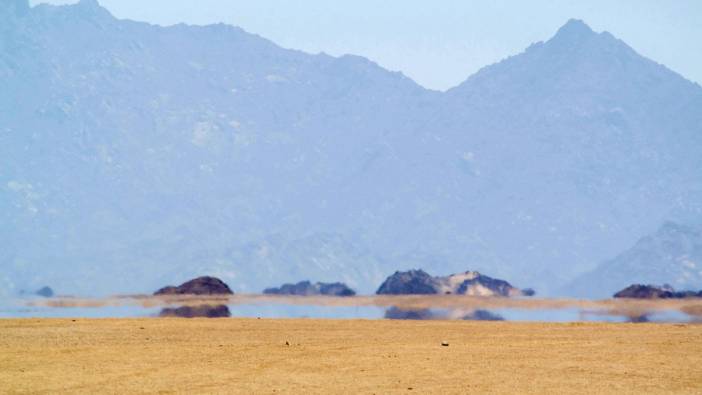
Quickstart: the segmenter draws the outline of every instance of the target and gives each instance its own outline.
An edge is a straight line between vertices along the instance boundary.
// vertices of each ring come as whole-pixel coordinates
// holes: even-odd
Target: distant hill
[[[575,296],[598,297],[610,297],[616,292],[632,284],[647,284],[662,285],[667,284],[679,291],[702,289],[702,228],[682,225],[668,222],[652,234],[642,238],[636,244],[613,259],[603,263],[594,270],[579,277],[565,290]]]
[[[370,293],[392,272],[421,266],[436,272],[457,272],[469,267],[536,288],[543,295],[613,256],[668,218],[682,218],[702,207],[702,88],[644,57],[608,33],[595,33],[581,21],[569,21],[553,38],[482,70],[449,92],[428,91],[401,74],[387,71],[363,57],[316,55],[283,49],[263,38],[228,25],[162,27],[115,18],[94,0],[67,6],[29,6],[26,0],[0,3],[0,209],[0,285],[9,290],[51,284],[71,294],[142,292],[204,274],[220,277],[239,292],[254,292],[268,285],[313,278],[320,281],[343,281],[363,293]]]

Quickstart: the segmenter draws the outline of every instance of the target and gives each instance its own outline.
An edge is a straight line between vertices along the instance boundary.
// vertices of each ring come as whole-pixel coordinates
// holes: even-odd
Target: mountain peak
[[[597,34],[585,23],[581,20],[577,19],[571,19],[558,30],[554,38],[555,40],[572,41],[579,41],[584,38],[592,36]]]
[[[111,16],[111,13],[107,9],[103,8],[97,0],[81,0],[73,6],[79,11],[79,13],[85,16]]]
[[[80,0],[77,4],[76,6],[83,10],[94,12],[98,12],[104,9],[102,7],[97,0]]]

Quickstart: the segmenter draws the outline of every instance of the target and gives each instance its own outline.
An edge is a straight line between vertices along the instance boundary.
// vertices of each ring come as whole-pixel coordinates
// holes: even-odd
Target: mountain
[[[0,4],[0,245],[0,287],[9,290],[49,284],[68,293],[91,294],[142,292],[204,274],[223,278],[235,292],[253,292],[272,285],[308,278],[326,282],[342,281],[363,293],[372,293],[389,273],[420,266],[438,272],[463,272],[469,267],[536,288],[543,295],[604,261],[668,219],[685,218],[702,206],[702,88],[642,56],[607,33],[595,33],[580,21],[569,21],[553,38],[482,70],[449,92],[428,91],[401,74],[387,71],[363,57],[316,55],[284,49],[262,38],[229,25],[162,27],[115,18],[94,0],[67,6],[29,6],[26,0]]]
[[[327,235],[358,212],[345,206],[376,198],[372,191],[350,197],[353,181],[387,144],[381,136],[420,114],[414,108],[433,95],[402,75],[386,71],[364,58],[349,56],[338,58],[281,49],[264,39],[225,25],[198,27],[181,25],[165,28],[116,19],[92,0],[67,7],[36,6],[27,14],[6,12],[14,28],[5,36],[0,67],[3,107],[0,155],[11,165],[0,172],[3,188],[3,244],[11,246],[2,263],[16,279],[55,278],[68,289],[83,293],[81,276],[103,285],[107,279],[125,279],[96,289],[135,291],[188,278],[205,271],[246,278],[235,287],[254,290],[295,277],[336,278],[346,263],[376,263],[345,236]],[[286,255],[271,263],[266,252],[270,247],[283,249]],[[379,270],[359,269],[364,275],[382,278]],[[322,255],[347,257],[352,261],[334,262]],[[289,246],[300,239],[307,245]]]
[[[444,194],[462,202],[454,207],[453,220],[464,225],[461,233],[476,235],[475,245],[489,246],[495,266],[517,268],[517,274],[497,273],[501,276],[542,288],[593,268],[594,264],[610,258],[668,219],[685,220],[700,214],[702,166],[702,89],[662,66],[642,57],[624,43],[606,32],[596,33],[581,21],[571,20],[548,41],[533,44],[525,52],[483,69],[443,96],[440,108],[427,125],[427,140],[434,140],[446,159],[434,172],[441,175]]]
[[[610,297],[616,292],[632,284],[667,284],[680,291],[702,289],[702,227],[688,226],[667,222],[652,234],[642,238],[633,246],[609,261],[605,262],[595,269],[575,279],[566,289],[575,296],[598,297]]]

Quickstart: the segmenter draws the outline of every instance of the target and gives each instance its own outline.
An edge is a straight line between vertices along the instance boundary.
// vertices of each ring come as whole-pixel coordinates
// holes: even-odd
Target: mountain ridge
[[[670,217],[684,217],[699,210],[701,116],[702,90],[672,72],[656,67],[607,33],[595,33],[581,21],[569,21],[552,39],[482,70],[448,92],[429,91],[399,72],[391,72],[362,57],[317,55],[281,48],[273,42],[228,25],[164,27],[117,19],[93,0],[67,6],[38,5],[20,18],[0,50],[0,102],[8,111],[0,111],[0,154],[10,165],[0,171],[0,241],[9,247],[0,254],[0,267],[7,269],[5,283],[24,288],[44,283],[73,292],[137,292],[204,274],[217,275],[243,292],[304,278],[345,282],[362,292],[372,292],[388,273],[419,266],[442,272],[462,272],[468,267],[535,287],[541,291],[594,267]],[[563,55],[577,46],[581,56]],[[123,278],[121,284],[110,284],[108,278]]]
[[[702,227],[675,223],[668,220],[656,231],[639,239],[633,246],[593,270],[578,277],[567,286],[565,291],[575,296],[596,297],[608,297],[627,286],[638,283],[649,284],[669,284],[681,291],[690,290],[697,290],[702,282]]]

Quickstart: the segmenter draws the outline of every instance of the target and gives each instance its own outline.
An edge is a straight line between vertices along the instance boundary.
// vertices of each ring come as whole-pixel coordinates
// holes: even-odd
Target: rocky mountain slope
[[[389,72],[363,57],[315,55],[284,49],[260,37],[227,25],[162,27],[115,18],[94,0],[83,0],[74,6],[28,6],[27,0],[13,0],[0,3],[0,245],[0,286],[6,290],[35,287],[47,283],[76,294],[142,292],[204,274],[218,276],[243,293],[302,278],[344,282],[363,293],[371,293],[390,272],[424,266],[436,272],[457,272],[468,266],[539,289],[546,293],[615,254],[665,221],[699,213],[702,200],[702,88],[644,57],[608,33],[595,33],[580,21],[569,21],[551,40],[533,45],[523,53],[487,67],[448,93],[426,90],[399,73]]]
[[[575,296],[600,297],[607,297],[632,284],[668,284],[678,291],[702,289],[702,228],[694,226],[688,226],[667,222],[652,234],[642,238],[630,248],[614,258],[603,263],[595,269],[575,279],[564,291]]]

